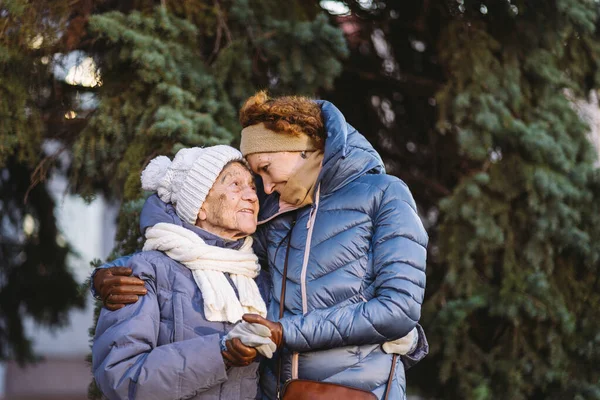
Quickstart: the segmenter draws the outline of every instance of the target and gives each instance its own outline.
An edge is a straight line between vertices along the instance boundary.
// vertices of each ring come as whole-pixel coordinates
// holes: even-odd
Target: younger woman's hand
[[[132,269],[127,267],[111,267],[109,268],[100,268],[96,271],[93,281],[95,291],[103,301],[104,307],[112,311],[118,310],[128,304],[137,302],[139,296],[145,295],[147,292],[144,281],[136,277],[132,276]]]

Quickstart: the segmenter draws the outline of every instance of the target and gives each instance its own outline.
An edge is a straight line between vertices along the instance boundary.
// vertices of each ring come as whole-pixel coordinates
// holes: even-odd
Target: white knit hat
[[[141,183],[144,190],[157,192],[162,201],[173,204],[179,217],[188,223],[195,224],[198,213],[209,192],[217,178],[227,163],[235,161],[245,162],[241,153],[235,148],[224,145],[219,145],[205,148],[196,147],[183,149],[177,152],[172,162],[167,156],[159,156],[153,159],[143,171],[141,175]]]

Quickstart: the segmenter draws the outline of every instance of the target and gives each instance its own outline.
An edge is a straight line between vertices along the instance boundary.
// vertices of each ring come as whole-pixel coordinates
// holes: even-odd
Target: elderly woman
[[[228,340],[223,347],[225,336],[246,312],[266,314],[266,306],[255,279],[259,277],[260,267],[252,250],[252,239],[248,236],[256,230],[258,205],[253,178],[239,151],[228,146],[216,146],[204,149],[196,148],[179,150],[172,163],[165,157],[159,157],[151,162],[142,174],[142,187],[158,193],[147,200],[141,216],[141,226],[146,238],[143,251],[122,260],[143,281],[147,294],[138,302],[113,311],[101,310],[93,346],[93,374],[104,395],[110,399],[253,399],[257,397],[258,371],[255,348],[243,346],[239,339]],[[267,328],[265,334],[252,336],[251,332],[239,332],[236,336],[268,352],[270,341]]]
[[[257,315],[245,315],[244,320],[267,326],[278,349],[278,359],[267,363],[260,380],[265,398],[277,398],[284,383],[296,378],[339,384],[371,392],[378,398],[405,399],[405,370],[392,354],[407,341],[410,354],[402,359],[408,367],[426,354],[427,344],[418,324],[424,294],[427,235],[418,216],[414,200],[407,186],[397,178],[386,174],[381,158],[365,138],[347,123],[339,110],[329,102],[297,97],[270,98],[262,91],[248,100],[239,114],[242,125],[241,150],[255,173],[261,177],[264,191],[259,218],[259,229],[255,237],[255,252],[269,269],[272,281],[267,318]],[[114,279],[135,279],[102,275],[94,283],[103,293],[111,293],[120,282]],[[115,303],[131,299],[115,298]]]

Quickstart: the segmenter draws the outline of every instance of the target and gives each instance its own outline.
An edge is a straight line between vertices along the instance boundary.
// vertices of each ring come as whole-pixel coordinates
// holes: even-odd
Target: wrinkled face
[[[287,182],[294,174],[298,168],[304,164],[307,160],[300,156],[301,152],[277,152],[273,153],[257,153],[248,155],[246,158],[252,169],[256,173],[262,177],[264,189],[266,194],[270,194],[274,192],[282,193],[283,188]]]
[[[196,225],[205,230],[227,239],[238,239],[253,234],[256,230],[259,205],[256,193],[256,186],[252,175],[248,169],[237,161],[226,166],[220,174],[209,192],[198,214]]]

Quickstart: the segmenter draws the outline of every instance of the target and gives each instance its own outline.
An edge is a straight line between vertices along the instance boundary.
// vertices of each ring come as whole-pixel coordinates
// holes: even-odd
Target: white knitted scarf
[[[156,250],[163,252],[172,259],[179,262],[191,270],[195,281],[203,295],[205,317],[210,321],[227,321],[233,323],[239,321],[244,313],[254,313],[266,317],[266,307],[255,281],[260,271],[258,260],[252,249],[252,237],[247,237],[239,250],[229,249],[208,245],[195,233],[187,229],[177,225],[166,223],[159,223],[145,231],[146,240],[143,251]],[[239,300],[236,296],[233,288],[223,273],[229,273],[232,280],[238,290]]]

